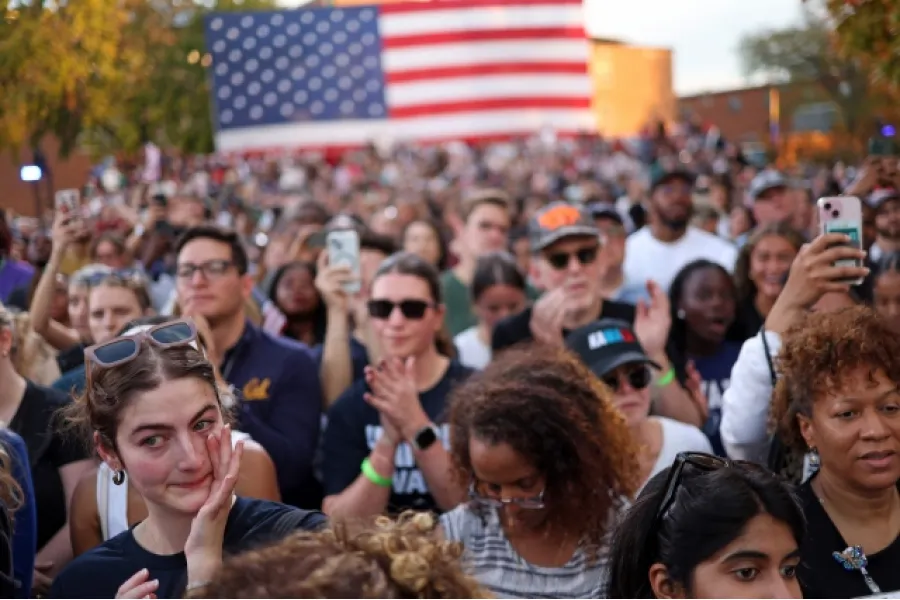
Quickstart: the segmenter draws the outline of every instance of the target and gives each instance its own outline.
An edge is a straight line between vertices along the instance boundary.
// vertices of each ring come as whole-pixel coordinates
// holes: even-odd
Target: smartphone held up
[[[358,231],[351,229],[343,229],[329,232],[326,239],[326,245],[329,264],[336,266],[345,266],[349,267],[353,277],[343,286],[345,291],[350,294],[356,294],[361,290],[360,275],[360,241]]]
[[[862,206],[859,198],[851,196],[821,197],[817,202],[819,229],[820,235],[833,233],[847,235],[850,239],[850,244],[862,251],[863,229]],[[858,259],[844,259],[836,261],[835,266],[862,267],[862,261]],[[855,279],[845,282],[854,285],[862,284],[863,279]]]

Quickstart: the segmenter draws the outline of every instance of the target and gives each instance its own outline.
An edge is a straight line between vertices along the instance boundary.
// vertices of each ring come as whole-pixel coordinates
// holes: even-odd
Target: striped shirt
[[[589,562],[587,556],[580,550],[576,551],[567,563],[560,567],[545,567],[530,564],[517,553],[506,537],[496,511],[475,512],[464,504],[441,516],[441,523],[446,539],[461,542],[465,549],[463,558],[467,572],[499,598],[604,598],[607,581],[607,558],[603,553],[596,562]]]

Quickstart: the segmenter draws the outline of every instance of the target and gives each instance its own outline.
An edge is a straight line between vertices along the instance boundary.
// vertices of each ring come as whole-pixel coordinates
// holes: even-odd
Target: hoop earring
[[[116,470],[113,474],[112,480],[114,484],[118,486],[123,484],[125,480],[125,474],[123,470]]]

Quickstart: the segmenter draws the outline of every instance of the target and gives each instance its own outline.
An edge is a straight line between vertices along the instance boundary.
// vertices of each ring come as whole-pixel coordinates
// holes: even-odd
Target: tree
[[[16,150],[27,144],[34,147],[47,133],[58,137],[64,155],[81,143],[98,153],[136,150],[147,139],[195,153],[212,150],[208,68],[211,63],[204,50],[204,17],[209,11],[274,9],[274,0],[80,0],[76,1],[32,0],[10,4],[0,25],[0,87],[3,91],[3,101],[0,105],[0,149]]]
[[[900,92],[900,3],[895,0],[827,0],[827,10],[834,22],[834,32],[838,46],[845,55],[862,61],[871,67],[871,73],[875,83],[883,83],[895,92]]]
[[[740,42],[740,53],[747,75],[762,75],[772,84],[801,83],[812,83],[818,86],[824,96],[836,106],[847,132],[856,135],[862,135],[869,122],[873,107],[878,101],[869,80],[869,73],[858,59],[842,57],[835,49],[832,43],[832,28],[826,19],[807,8],[803,24],[785,29],[763,31],[746,37]]]

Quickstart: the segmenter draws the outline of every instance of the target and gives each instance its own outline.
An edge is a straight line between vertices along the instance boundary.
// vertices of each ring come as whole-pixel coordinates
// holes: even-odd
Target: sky
[[[722,90],[760,83],[745,78],[737,50],[741,36],[762,30],[785,27],[800,22],[802,0],[584,0],[586,25],[589,34],[595,37],[616,39],[633,44],[666,47],[673,50],[674,85],[677,95],[688,95],[711,91]],[[281,5],[292,6],[303,4],[306,0],[281,0]]]

